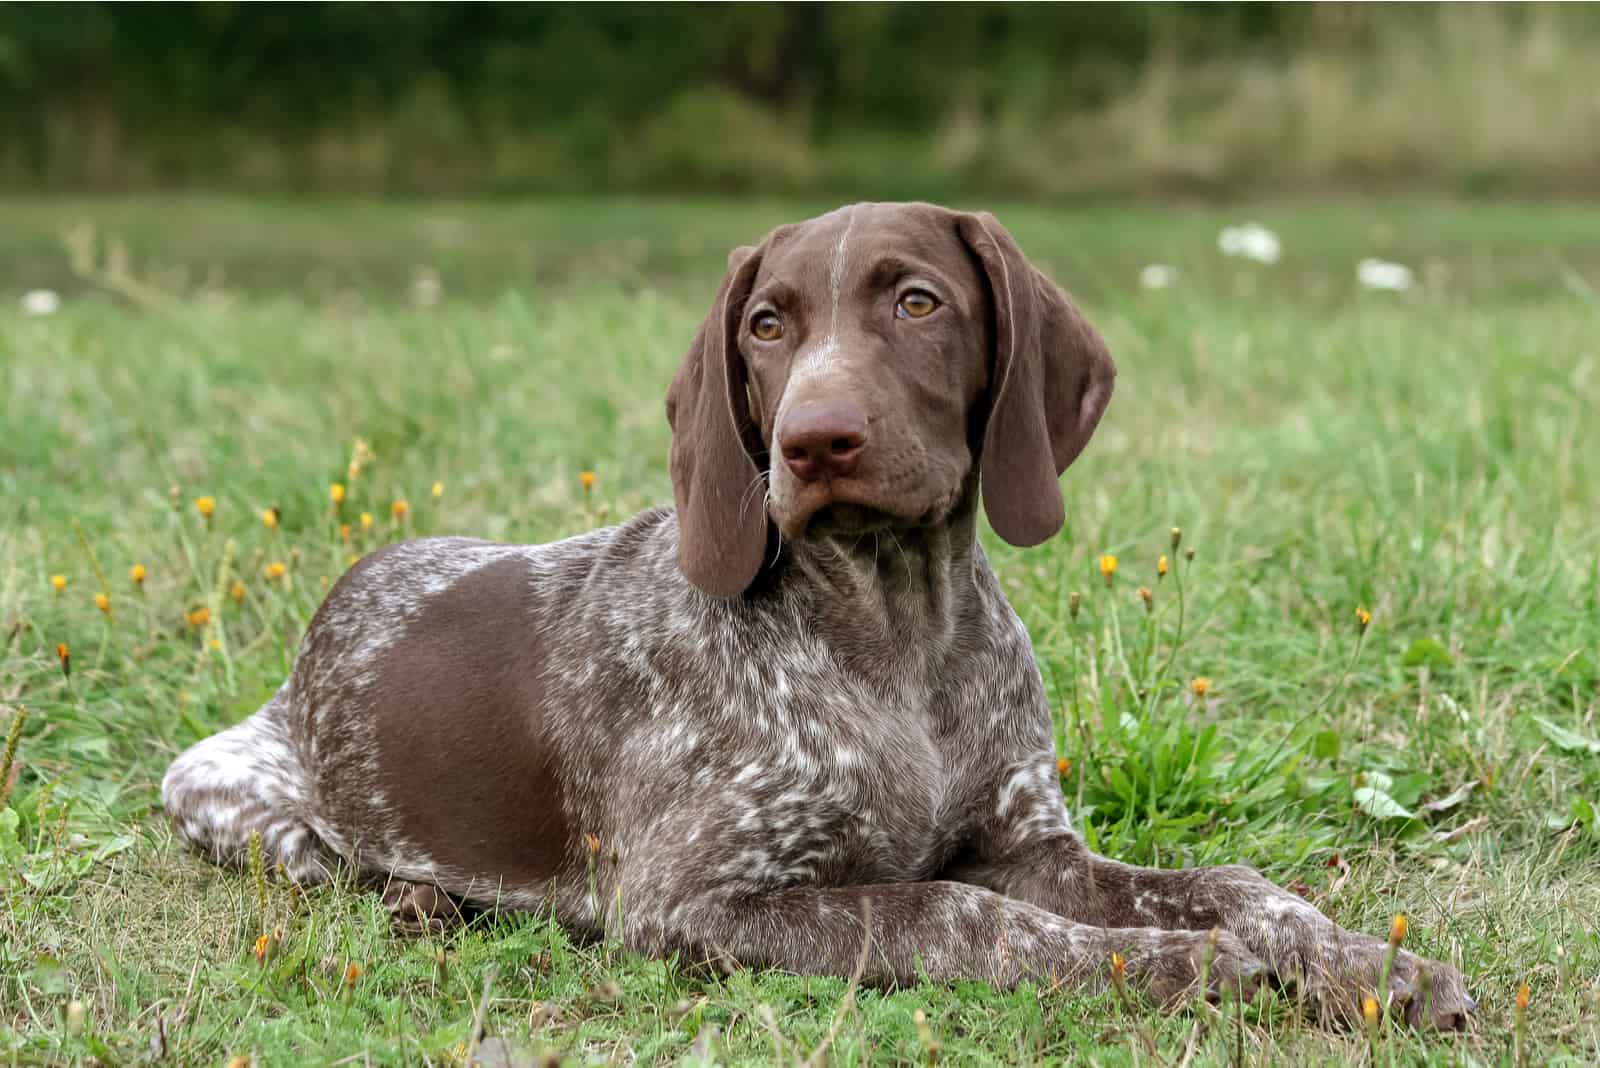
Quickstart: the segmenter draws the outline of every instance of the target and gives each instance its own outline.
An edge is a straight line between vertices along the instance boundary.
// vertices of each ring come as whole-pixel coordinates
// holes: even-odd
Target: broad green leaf
[[[1356,788],[1352,797],[1360,809],[1376,819],[1414,819],[1414,815],[1387,793],[1370,785]]]
[[[1358,786],[1369,787],[1385,793],[1391,790],[1394,784],[1394,778],[1385,772],[1378,770],[1369,770],[1361,772],[1356,781]]]
[[[1425,773],[1419,772],[1394,776],[1391,785],[1385,789],[1398,803],[1409,808],[1418,802],[1429,781],[1429,776]]]
[[[1336,760],[1340,752],[1342,740],[1341,735],[1332,729],[1319,731],[1314,737],[1312,749],[1313,758],[1328,760]]]
[[[1593,826],[1595,814],[1593,805],[1586,799],[1580,796],[1572,800],[1566,813],[1554,812],[1548,813],[1544,822],[1548,828],[1559,831],[1566,830],[1575,826]]]
[[[1406,667],[1427,667],[1434,670],[1449,668],[1455,661],[1446,647],[1434,638],[1424,637],[1415,640],[1402,656],[1402,664]]]
[[[1595,813],[1592,804],[1586,799],[1580,796],[1574,798],[1570,806],[1572,821],[1578,824],[1588,826],[1594,823]]]
[[[1600,754],[1600,741],[1595,741],[1566,728],[1560,726],[1543,717],[1531,716],[1532,721],[1538,725],[1549,741],[1559,749],[1569,752],[1585,752],[1593,754]]]

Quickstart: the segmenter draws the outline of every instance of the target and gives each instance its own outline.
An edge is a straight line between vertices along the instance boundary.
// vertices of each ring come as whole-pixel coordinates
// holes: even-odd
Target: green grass
[[[474,1030],[584,1062],[774,1063],[826,1052],[837,1063],[942,1062],[1182,1063],[1349,1063],[1369,1056],[1367,1037],[1317,1030],[1288,998],[1166,1014],[1102,994],[970,984],[848,996],[846,982],[753,973],[710,979],[604,945],[577,946],[543,918],[503,915],[437,941],[392,937],[374,898],[344,887],[266,887],[201,863],[175,844],[157,809],[158,777],[183,746],[254,711],[287,672],[300,629],[351,554],[409,533],[460,532],[514,540],[550,540],[669,500],[663,389],[714,289],[726,249],[819,205],[572,201],[546,204],[317,203],[155,199],[0,202],[0,731],[26,705],[10,819],[0,805],[0,1059],[28,1063],[226,1060],[461,1063]],[[1064,478],[1069,526],[1048,545],[1022,553],[985,538],[1000,575],[1033,635],[1061,725],[1069,805],[1099,848],[1127,860],[1177,866],[1244,859],[1305,890],[1339,922],[1378,934],[1405,911],[1413,948],[1464,968],[1483,1008],[1464,1037],[1383,1031],[1371,1046],[1380,1064],[1592,1063],[1600,1054],[1600,695],[1600,211],[1580,207],[1423,202],[1254,205],[1248,210],[998,208],[1025,249],[1075,291],[1118,355],[1120,389],[1090,451]],[[1250,216],[1280,230],[1286,258],[1271,269],[1219,257],[1217,228]],[[1358,291],[1354,263],[1374,253],[1411,263],[1424,284],[1406,295]],[[58,235],[82,221],[98,228],[95,280],[73,275]],[[65,290],[61,313],[28,319],[15,298],[45,283]],[[407,289],[417,267],[439,271],[443,301],[413,307]],[[1173,289],[1140,291],[1137,268],[1155,260],[1180,267]],[[1513,995],[1524,980],[1533,992],[1519,1054],[1513,1051]],[[349,482],[347,546],[327,496],[332,481]],[[285,932],[264,969],[250,955],[264,925]],[[344,473],[358,436],[377,454],[355,480]],[[104,253],[125,241],[131,268],[107,272]],[[1473,780],[1477,789],[1442,812],[1424,808]],[[1110,590],[1096,567],[1103,552],[1121,560]],[[209,525],[190,503],[203,494],[218,500]],[[1134,589],[1154,588],[1156,615],[1147,617]],[[1357,654],[1357,606],[1374,615]],[[58,641],[70,645],[70,682],[55,657]],[[1168,548],[1173,524],[1194,561]],[[1156,581],[1162,552],[1178,570]],[[341,992],[348,962],[364,973]]]

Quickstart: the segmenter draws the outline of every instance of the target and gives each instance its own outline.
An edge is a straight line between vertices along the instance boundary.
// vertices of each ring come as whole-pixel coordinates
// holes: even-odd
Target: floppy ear
[[[1116,372],[1105,343],[1060,289],[1027,261],[1007,231],[988,212],[958,216],[959,231],[986,273],[993,304],[995,353],[990,386],[991,403],[980,459],[981,494],[992,528],[1008,543],[1019,546],[1036,545],[1057,533],[1064,522],[1064,506],[1057,479],[1087,444],[1111,396]]]
[[[741,594],[758,574],[766,549],[768,522],[757,462],[764,446],[750,418],[744,365],[736,340],[743,310],[760,263],[760,250],[745,246],[730,253],[728,270],[711,310],[700,327],[669,388],[665,405],[672,432],[670,467],[680,531],[679,566],[691,583],[712,597],[725,598]]]

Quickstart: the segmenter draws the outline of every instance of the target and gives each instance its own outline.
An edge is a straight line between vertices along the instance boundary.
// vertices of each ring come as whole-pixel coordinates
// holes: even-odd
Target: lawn
[[[473,1051],[584,1062],[869,1063],[1321,1064],[1594,1063],[1600,1051],[1600,339],[1600,209],[1555,205],[1335,201],[1210,208],[993,206],[1027,251],[1075,293],[1118,357],[1119,391],[1088,454],[1066,474],[1067,529],[1029,552],[984,540],[1036,646],[1059,722],[1068,807],[1097,848],[1129,861],[1175,866],[1243,860],[1300,889],[1342,924],[1380,934],[1404,912],[1410,947],[1463,968],[1483,1006],[1467,1035],[1319,1031],[1287,995],[1168,1013],[1105,990],[925,986],[884,994],[834,980],[745,973],[717,978],[572,940],[537,915],[492,916],[440,939],[392,936],[376,898],[344,886],[300,889],[212,868],[184,852],[159,814],[158,778],[181,748],[251,713],[281,681],[319,595],[361,551],[417,533],[548,541],[669,501],[663,391],[715,288],[727,248],[827,205],[761,202],[314,202],[175,199],[0,200],[0,733],[26,708],[8,807],[0,803],[0,1060],[21,1063],[465,1063]],[[1220,255],[1218,230],[1250,217],[1282,236],[1283,259],[1271,266]],[[1418,283],[1408,292],[1363,291],[1356,262],[1372,255],[1411,265]],[[55,315],[25,316],[19,297],[40,285],[62,291]],[[1142,289],[1140,269],[1157,261],[1177,268],[1170,288]]]

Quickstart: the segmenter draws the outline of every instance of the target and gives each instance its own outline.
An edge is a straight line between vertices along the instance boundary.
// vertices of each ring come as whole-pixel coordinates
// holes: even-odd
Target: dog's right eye
[[[751,325],[752,334],[759,340],[771,342],[779,339],[783,333],[783,325],[777,315],[771,312],[762,312],[753,319]]]

